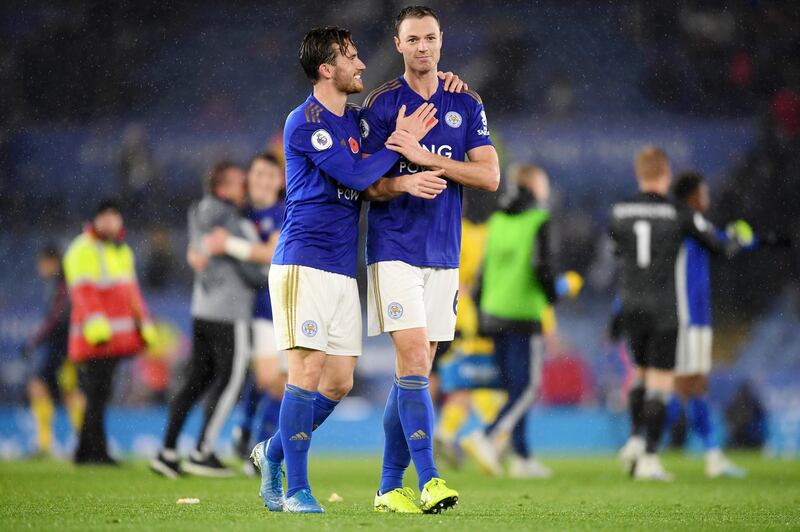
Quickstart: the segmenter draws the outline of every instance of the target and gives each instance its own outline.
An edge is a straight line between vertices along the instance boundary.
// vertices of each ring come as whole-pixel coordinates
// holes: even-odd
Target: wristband
[[[228,255],[241,261],[247,261],[250,259],[252,251],[252,244],[244,238],[228,236],[225,243],[225,253]]]

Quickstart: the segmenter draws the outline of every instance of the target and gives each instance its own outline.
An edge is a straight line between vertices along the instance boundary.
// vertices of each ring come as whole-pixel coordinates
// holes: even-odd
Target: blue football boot
[[[324,510],[318,503],[311,493],[310,489],[301,489],[292,496],[285,499],[284,512],[303,513],[324,513]]]
[[[266,450],[271,438],[258,443],[253,449],[250,456],[254,466],[261,472],[261,478],[260,495],[265,505],[270,511],[277,512],[283,511],[285,501],[283,489],[283,471],[281,462],[274,462],[268,459]]]

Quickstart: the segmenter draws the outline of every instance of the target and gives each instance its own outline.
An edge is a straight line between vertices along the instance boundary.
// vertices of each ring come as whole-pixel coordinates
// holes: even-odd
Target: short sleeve
[[[390,133],[389,129],[384,119],[380,116],[379,109],[374,106],[370,108],[362,107],[359,122],[361,134],[361,142],[362,152],[368,154],[373,154],[383,148]]]
[[[472,109],[469,120],[469,126],[466,137],[465,146],[465,152],[478,147],[492,144],[488,122],[483,104],[471,99]]]
[[[290,137],[290,148],[294,151],[306,155],[318,166],[336,153],[338,149],[342,149],[338,143],[334,141],[334,137],[329,129],[324,124],[313,122],[301,124],[295,128]]]

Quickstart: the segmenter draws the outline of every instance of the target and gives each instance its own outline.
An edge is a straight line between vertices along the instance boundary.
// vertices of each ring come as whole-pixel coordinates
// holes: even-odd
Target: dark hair
[[[395,18],[395,34],[399,36],[399,27],[404,20],[408,18],[416,18],[421,19],[428,16],[434,18],[439,26],[441,26],[438,16],[432,8],[425,6],[416,5],[412,6],[408,6],[402,9]]]
[[[693,171],[687,171],[678,175],[673,186],[673,193],[679,200],[684,201],[696,191],[705,180],[701,173]]]
[[[121,203],[119,199],[115,197],[109,197],[103,199],[96,205],[93,216],[96,217],[102,213],[106,211],[111,210],[115,211],[120,215],[122,211]]]
[[[252,166],[253,163],[258,160],[262,160],[266,162],[270,163],[280,168],[282,165],[279,159],[273,154],[269,152],[260,152],[254,156],[251,160],[250,165]]]
[[[332,45],[337,44],[343,54],[353,42],[350,30],[332,26],[327,26],[320,28],[314,28],[306,34],[300,46],[299,55],[300,64],[308,78],[314,83],[319,80],[319,66],[323,64],[335,64],[337,50]]]
[[[205,181],[206,191],[214,195],[217,187],[224,183],[225,175],[227,171],[233,168],[238,168],[238,165],[229,160],[225,160],[218,162],[212,166],[207,175]]]
[[[61,260],[61,254],[60,249],[57,243],[53,242],[48,242],[40,248],[38,254],[37,254],[40,259],[48,258]]]

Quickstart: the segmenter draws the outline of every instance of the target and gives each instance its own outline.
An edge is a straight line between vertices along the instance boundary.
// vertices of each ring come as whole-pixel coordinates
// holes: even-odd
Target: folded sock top
[[[299,399],[313,401],[316,395],[316,391],[310,391],[291,384],[285,384],[285,392]]]
[[[427,389],[429,386],[429,380],[427,377],[417,376],[407,376],[403,377],[395,377],[395,382],[399,388],[414,390],[421,389]]]
[[[339,402],[331,399],[325,396],[321,392],[316,392],[315,397],[315,404],[332,409],[336,407]]]

